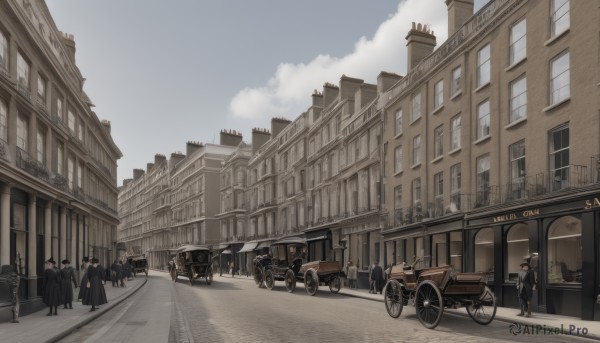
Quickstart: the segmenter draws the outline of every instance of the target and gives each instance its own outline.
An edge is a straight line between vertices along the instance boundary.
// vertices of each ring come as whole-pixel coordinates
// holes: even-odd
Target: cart
[[[177,275],[187,277],[192,287],[195,279],[200,279],[204,278],[207,285],[211,284],[213,279],[212,262],[212,252],[209,247],[201,245],[186,245],[179,248],[176,253],[177,271]]]
[[[458,273],[451,265],[419,270],[414,268],[419,261],[418,259],[410,266],[399,265],[393,266],[390,273],[390,278],[385,287],[385,306],[389,315],[394,318],[398,318],[402,312],[403,306],[411,302],[415,306],[418,319],[426,328],[433,329],[440,323],[444,308],[450,308],[454,309],[465,306],[468,314],[478,324],[487,325],[494,319],[497,308],[496,298],[494,294],[486,285],[487,273],[482,272],[476,273]]]
[[[137,273],[145,273],[146,277],[148,276],[148,271],[149,269],[147,261],[145,255],[140,255],[136,256],[130,256],[129,260],[132,270],[132,272],[135,278]]]

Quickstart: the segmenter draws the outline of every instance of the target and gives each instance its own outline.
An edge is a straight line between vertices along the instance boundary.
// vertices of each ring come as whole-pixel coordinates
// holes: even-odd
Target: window
[[[412,165],[414,166],[420,163],[420,145],[421,139],[420,135],[413,137],[413,142],[412,161]]]
[[[414,95],[413,95],[411,103],[412,103],[411,110],[411,123],[418,119],[421,115],[421,95],[422,94],[418,93]]]
[[[459,66],[452,71],[452,84],[451,88],[452,96],[454,96],[458,94],[461,90],[461,73],[462,75],[461,67]]]
[[[457,272],[462,272],[462,232],[458,231],[450,232],[450,264],[454,267]]]
[[[378,125],[370,129],[369,137],[370,139],[369,145],[370,151],[371,153],[377,151],[378,148],[381,143],[381,134],[382,126],[383,125],[379,124]]]
[[[395,148],[394,153],[394,173],[398,173],[402,171],[403,170],[402,166],[402,162],[403,156],[402,146],[399,146]]]
[[[71,190],[73,188],[74,174],[74,162],[72,157],[70,155],[68,158],[67,173],[68,185]]]
[[[462,116],[458,115],[451,119],[451,141],[450,143],[451,147],[451,151],[454,150],[459,149],[461,146],[461,117]]]
[[[444,86],[443,80],[439,80],[434,86],[434,110],[439,108],[443,105],[444,99],[443,85]]]
[[[524,76],[512,82],[511,81],[510,89],[511,93],[510,104],[510,116],[509,121],[513,122],[527,117],[527,90],[526,77]]]
[[[82,188],[83,182],[82,184],[83,176],[83,168],[82,164],[78,164],[77,169],[77,184],[78,188]]]
[[[75,117],[72,111],[70,110],[68,110],[68,126],[69,130],[73,133],[75,133]]]
[[[451,178],[451,185],[450,183],[451,191],[451,195],[450,212],[454,213],[461,209],[461,194],[460,196],[461,188],[461,164],[457,164],[452,166],[450,170]]]
[[[395,220],[395,224],[398,225],[402,224],[403,220],[402,207],[402,186],[400,185],[394,188],[394,209],[395,211],[394,216]]]
[[[570,72],[569,65],[570,61],[569,52],[565,52],[551,62],[550,93],[550,105],[556,104],[569,97],[570,95]]]
[[[46,80],[40,75],[38,75],[38,90],[37,88],[38,99],[41,103],[45,105],[46,93]]]
[[[421,196],[421,182],[420,178],[417,178],[412,181],[412,204],[416,206],[419,202],[420,204]]]
[[[510,34],[510,45],[509,49],[510,53],[509,60],[510,58],[510,66],[522,60],[526,57],[526,19],[522,19],[522,20],[512,26]]]
[[[436,217],[443,215],[444,210],[443,193],[443,172],[440,172],[434,175],[434,212]]]
[[[5,35],[1,30],[0,32],[0,70],[8,70],[8,41]]]
[[[489,188],[490,180],[490,158],[489,154],[478,158],[476,162],[477,170],[476,189],[476,207],[486,206],[489,205],[490,187]]]
[[[431,235],[431,255],[432,253],[431,259],[432,259],[431,263],[431,267],[434,267],[447,265],[447,254],[446,233]]]
[[[549,142],[550,144],[550,171],[553,191],[559,190],[569,186],[569,126],[565,125],[550,132]]]
[[[59,175],[63,175],[63,167],[64,153],[63,146],[61,142],[57,142],[57,172]]]
[[[526,171],[525,146],[525,141],[522,140],[509,146],[510,170],[510,191],[509,195],[512,200],[521,199],[525,197],[525,175]]]
[[[81,120],[78,124],[78,139],[81,141],[83,141],[84,137],[83,139],[83,126],[81,122]]]
[[[478,231],[475,236],[474,246],[475,267],[475,272],[494,272],[494,233],[492,228],[485,228]],[[490,277],[494,277],[491,274]]]
[[[0,139],[7,143],[7,128],[8,110],[6,102],[2,99],[0,97]]]
[[[63,103],[61,99],[62,98],[57,98],[57,115],[59,120],[62,121],[63,121]]]
[[[485,85],[490,82],[490,74],[491,70],[490,65],[490,46],[489,44],[484,47],[478,51],[477,82],[477,87],[481,87]]]
[[[359,155],[359,159],[361,159],[367,156],[368,152],[368,134],[366,133],[361,136],[360,141]]]
[[[477,130],[477,139],[481,139],[489,136],[490,132],[490,112],[489,101],[487,100],[480,104],[477,109],[478,113]]]
[[[552,0],[552,6],[551,29],[551,36],[553,37],[567,30],[570,26],[570,17],[569,0]]]
[[[523,260],[524,257],[529,255],[529,229],[527,225],[528,224],[520,223],[512,226],[508,231],[506,238],[506,254],[507,258],[506,263],[505,282],[516,282],[517,280],[520,269],[520,264]]]
[[[27,151],[28,147],[28,123],[27,118],[21,115],[18,115],[17,122],[17,147],[25,151]]]
[[[26,89],[29,89],[29,75],[30,67],[28,63],[22,56],[20,53],[17,53],[17,84],[22,87]]]
[[[45,143],[46,137],[45,132],[39,129],[38,128],[37,137],[37,161],[42,164],[45,165],[45,153],[46,141]]]
[[[581,233],[582,229],[581,220],[572,216],[565,216],[554,221],[551,225],[548,231],[548,283],[553,284],[581,284],[582,280],[582,246]]]
[[[434,158],[436,158],[443,155],[443,125],[441,125],[434,129]]]
[[[403,114],[402,109],[399,109],[395,114],[395,134],[396,136],[401,134],[402,132],[402,116]]]

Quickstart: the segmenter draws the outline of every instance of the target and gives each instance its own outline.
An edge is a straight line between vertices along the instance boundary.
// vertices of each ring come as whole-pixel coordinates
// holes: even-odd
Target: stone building
[[[84,256],[95,256],[105,265],[116,255],[117,199],[117,160],[123,155],[112,139],[110,122],[100,120],[92,108],[92,102],[83,90],[84,78],[76,65],[74,36],[59,32],[44,1],[1,1],[0,6],[0,166],[0,264],[14,266],[22,279],[20,286],[21,312],[25,314],[44,306],[41,301],[42,277],[46,260],[52,257],[57,261],[68,259],[77,267]]]

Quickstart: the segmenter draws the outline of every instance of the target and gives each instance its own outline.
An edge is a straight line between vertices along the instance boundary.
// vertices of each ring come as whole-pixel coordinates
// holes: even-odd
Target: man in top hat
[[[74,269],[70,266],[70,262],[68,259],[62,260],[63,268],[59,271],[60,277],[61,299],[65,309],[73,309],[72,305],[73,297],[73,288],[71,282],[74,284],[75,288],[77,288],[77,283]]]
[[[521,312],[516,316],[520,316],[531,317],[531,303],[533,295],[533,291],[536,284],[535,275],[531,268],[527,259],[520,264],[521,269],[518,274],[517,283],[517,287]]]
[[[52,311],[54,308],[54,315],[57,315],[57,308],[61,301],[60,286],[60,279],[58,271],[56,269],[56,262],[51,258],[45,262],[47,262],[47,268],[44,272],[44,289],[43,300],[45,304],[49,307],[49,312],[47,316],[52,316]]]

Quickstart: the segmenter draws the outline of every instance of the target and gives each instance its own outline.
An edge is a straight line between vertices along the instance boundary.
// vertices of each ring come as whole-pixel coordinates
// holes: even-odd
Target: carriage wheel
[[[330,290],[333,294],[337,294],[340,291],[341,287],[341,281],[339,275],[337,275],[329,282],[329,286]]]
[[[427,280],[420,283],[416,291],[415,304],[417,315],[420,321],[426,328],[433,329],[440,323],[443,312],[443,299],[439,289],[432,281]]]
[[[289,293],[293,293],[295,289],[296,285],[296,279],[293,270],[288,270],[285,275],[285,279],[284,280],[286,288]]]
[[[274,286],[274,282],[275,282],[273,273],[274,272],[270,269],[265,272],[265,284],[267,288],[267,289],[272,290]]]
[[[477,323],[482,325],[486,325],[490,323],[495,317],[496,312],[497,308],[496,298],[493,292],[486,286],[482,295],[475,300],[471,303],[466,306],[467,311],[470,317]]]
[[[316,294],[318,290],[319,282],[318,276],[315,270],[314,269],[310,269],[305,272],[304,279],[305,289],[308,294],[312,296]]]
[[[262,286],[263,280],[263,276],[264,274],[262,269],[260,266],[256,266],[254,272],[254,280],[256,284],[259,288]]]
[[[402,312],[404,303],[403,298],[403,294],[402,287],[397,280],[390,280],[385,287],[385,293],[384,300],[386,309],[389,315],[394,318],[398,318]]]
[[[148,269],[145,270],[146,277],[148,277]]]
[[[205,277],[207,285],[210,285],[212,282],[213,278],[212,269],[208,269]]]

